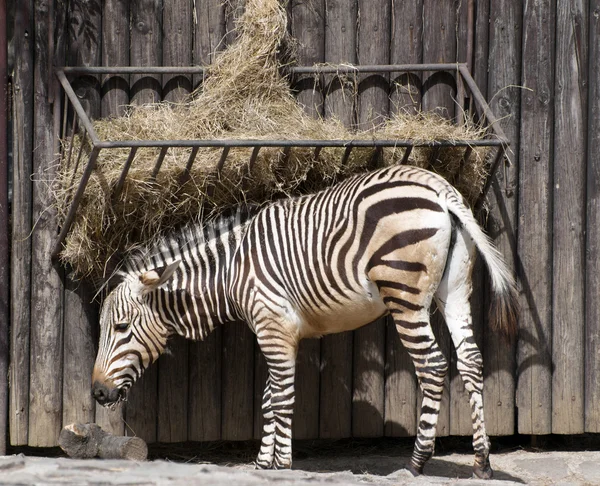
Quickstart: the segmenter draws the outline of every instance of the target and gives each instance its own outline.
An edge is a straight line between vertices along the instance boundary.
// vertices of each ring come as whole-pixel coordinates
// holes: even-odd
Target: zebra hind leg
[[[443,314],[457,353],[457,367],[469,396],[473,426],[473,445],[475,454],[474,469],[474,475],[483,479],[490,479],[493,474],[489,460],[489,453],[490,445],[485,426],[483,404],[483,359],[474,338],[473,331],[471,310],[469,301],[472,290],[471,271],[475,256],[475,249],[472,241],[469,236],[458,230],[456,240],[449,258],[444,275],[435,295],[436,302],[439,309]]]
[[[412,312],[401,304],[402,298],[384,298],[392,315],[402,342],[412,359],[423,396],[420,419],[413,454],[408,469],[415,476],[422,474],[424,465],[434,453],[436,432],[445,378],[448,371],[448,363],[437,343],[429,322],[429,315],[428,306],[418,311]]]
[[[266,359],[269,373],[263,399],[262,409],[264,420],[263,432],[260,450],[256,462],[257,467],[263,469],[290,469],[292,462],[292,421],[295,396],[294,384],[297,343],[291,344],[279,333],[265,333],[266,337],[261,337],[261,332],[257,332],[258,342]]]

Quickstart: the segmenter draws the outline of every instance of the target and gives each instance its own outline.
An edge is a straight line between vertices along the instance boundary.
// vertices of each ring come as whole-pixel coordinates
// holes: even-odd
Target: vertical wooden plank
[[[254,429],[253,425],[254,395],[254,335],[245,322],[234,322],[226,325],[222,340],[222,423],[221,432],[223,440],[247,440],[253,437]]]
[[[432,0],[423,0],[423,63],[456,61],[457,52],[456,37],[456,10],[458,5],[456,1],[439,2]],[[447,74],[435,74],[425,73],[422,90],[422,107],[424,111],[435,111],[449,118],[453,118],[455,111],[455,105],[452,98],[456,95],[452,87],[453,82]],[[440,313],[436,310],[430,319],[442,351],[449,363],[451,362],[452,348],[450,337],[445,323]],[[437,429],[437,436],[443,436],[448,435],[450,431],[450,373],[446,380]]]
[[[95,418],[95,402],[91,395],[91,376],[96,353],[96,345],[99,308],[91,302],[95,293],[86,282],[75,282],[67,278],[65,282],[64,313],[64,352],[63,373],[65,378],[63,384],[63,423],[67,424],[76,422],[81,423],[93,422]]]
[[[32,251],[31,274],[37,277],[32,280],[31,303],[31,320],[32,324],[30,338],[31,353],[30,359],[29,428],[28,445],[33,446],[56,446],[61,427],[62,407],[62,271],[51,263],[51,255],[56,236],[56,212],[52,207],[52,196],[46,181],[54,178],[56,169],[53,139],[53,117],[52,106],[48,101],[50,76],[52,60],[48,53],[49,26],[49,2],[41,0],[36,0],[35,5],[34,129],[33,171],[35,175],[33,185],[33,219],[36,223],[32,236]]]
[[[103,66],[129,66],[129,48],[130,44],[129,27],[129,2],[124,0],[105,0],[103,4],[102,23],[102,45],[101,54]],[[102,85],[101,112],[102,117],[114,117],[124,115],[126,105],[129,103],[129,80],[127,76],[112,75],[104,77]],[[123,404],[119,404],[114,410],[96,404],[96,423],[108,432],[117,435],[123,435],[125,430],[123,418],[124,408]]]
[[[126,0],[104,0],[102,18],[102,66],[128,66],[130,59],[129,50],[130,46],[129,25],[129,7],[130,3]],[[123,115],[126,106],[129,102],[129,79],[125,76],[110,75],[104,78],[102,88],[101,117],[113,117]]]
[[[587,60],[588,2],[584,0],[558,0],[556,15],[554,161],[553,250],[553,356],[552,395],[552,432],[564,434],[582,433],[584,429],[584,355],[585,305],[584,301],[585,289],[585,207],[586,133],[587,111]]]
[[[8,78],[8,31],[7,4],[6,0],[0,0],[0,17],[3,23],[0,38],[0,81],[2,105],[0,111],[0,262],[0,377],[0,456],[6,456],[8,435],[8,418],[9,384],[8,380],[9,364],[9,280],[10,273],[9,264],[9,229],[10,225],[9,200],[8,194],[9,184],[8,158],[9,154],[8,141],[8,121],[10,117],[8,102],[9,91]]]
[[[401,342],[392,319],[390,318],[386,330],[385,395],[385,436],[415,436],[417,431],[417,411],[418,385],[412,360]],[[422,63],[423,5],[422,0],[416,1],[393,1],[391,45],[391,64],[414,63]],[[402,73],[394,79],[397,84],[392,93],[391,100],[391,112],[414,113],[420,110],[421,98],[421,77],[415,73]]]
[[[162,61],[162,40],[161,33],[163,0],[137,0],[130,5],[131,24],[130,41],[130,63],[134,66],[159,66]],[[148,442],[155,442],[157,438],[158,368],[155,364],[147,369],[143,377],[130,391],[125,415],[128,429]],[[136,75],[131,77],[132,84],[130,89],[131,101],[137,104],[149,103],[160,100],[162,88],[158,76]]]
[[[31,241],[29,237],[32,225],[32,190],[31,175],[33,171],[33,128],[34,86],[33,82],[34,62],[33,56],[34,26],[34,0],[24,0],[16,5],[14,41],[15,51],[15,64],[13,74],[13,184],[11,262],[11,331],[10,400],[9,419],[10,441],[12,445],[26,445],[28,441],[29,395],[30,329],[31,301]]]
[[[189,347],[189,393],[188,436],[189,440],[207,441],[221,439],[222,405],[221,352],[222,346],[221,342],[223,329],[218,327],[204,342],[191,343]],[[224,47],[223,39],[225,35],[225,8],[221,0],[201,0],[195,2],[195,9],[194,16],[193,65],[207,65],[211,62],[213,53],[220,47]],[[194,86],[200,81],[196,79]]]
[[[170,354],[158,362],[159,370],[158,393],[158,442],[182,442],[187,440],[188,424],[188,352],[189,342],[182,338],[172,338],[169,344]],[[193,30],[192,2],[188,0],[175,0],[164,3],[163,13],[163,54],[162,63],[166,66],[188,66],[192,64]],[[191,91],[192,85],[190,76],[180,75],[163,75],[163,100],[176,103],[182,102]]]
[[[189,352],[189,402],[188,425],[188,441],[213,441],[221,439],[221,381],[221,353],[222,345],[221,341],[222,333],[218,328],[205,341],[190,343]]]
[[[518,190],[519,118],[521,94],[519,90],[505,88],[512,85],[519,85],[521,77],[521,62],[522,3],[517,0],[504,0],[490,3],[490,25],[489,44],[490,60],[488,79],[488,95],[493,97],[491,107],[495,114],[502,120],[501,124],[510,142],[513,155],[511,167],[501,165],[495,176],[493,193],[490,197],[489,233],[510,267],[514,267],[516,242],[516,217]],[[509,435],[514,433],[515,405],[514,401],[515,391],[514,371],[515,363],[515,348],[487,329],[484,340],[484,367],[487,371],[484,382],[484,409],[488,434],[493,435]]]
[[[319,434],[320,438],[343,438],[351,436],[352,430],[352,361],[353,333],[348,332],[341,334],[326,336],[321,341],[320,413]],[[342,2],[338,0],[326,0],[326,22],[324,54],[326,63],[356,63],[356,36],[357,0]],[[351,126],[355,123],[353,90],[344,90],[342,85],[330,79],[326,89],[325,108],[325,117],[335,116],[347,126]]]
[[[298,439],[313,439],[319,436],[319,400],[320,356],[320,339],[311,339],[300,342],[296,371],[295,384],[296,400],[294,409],[293,430],[293,438]],[[325,58],[325,0],[296,0],[291,2],[291,25],[292,35],[298,42],[297,57],[299,65],[311,65],[324,62]],[[321,117],[323,113],[323,95],[322,88],[313,77],[307,77],[296,82],[296,88],[300,90],[298,100],[304,107],[306,112],[316,117]]]
[[[63,423],[67,424],[75,422],[85,423],[95,421],[95,403],[91,395],[91,374],[95,357],[94,332],[98,325],[98,308],[92,302],[94,292],[85,282],[73,282],[74,275],[67,275],[65,279],[65,287],[63,315],[64,349],[63,374],[68,378],[63,381]],[[67,13],[67,23],[70,27],[67,38],[67,64],[78,66],[96,66],[100,64],[101,14],[100,0],[93,0],[88,2],[75,2],[71,4]],[[96,119],[100,114],[100,90],[98,79],[93,76],[81,76],[72,84],[88,116]]]
[[[384,429],[385,383],[384,375],[386,320],[382,319],[354,332],[352,434],[357,437],[383,437]],[[390,14],[391,2],[387,0],[367,1],[359,0],[358,53],[359,64],[389,64],[390,26]],[[358,117],[359,127],[366,128],[382,122],[389,110],[389,85],[387,76],[369,75],[359,83],[359,104]]]
[[[518,433],[539,435],[551,433],[552,416],[552,250],[552,135],[554,75],[554,2],[548,1],[540,2],[526,1],[523,12],[522,85],[527,89],[522,93],[519,161],[519,203],[518,270],[521,289],[519,331],[520,336],[517,355],[517,384],[516,401],[518,421]]]
[[[449,400],[450,428],[450,435],[471,435],[473,431],[469,398],[468,394],[465,389],[463,381],[457,369],[457,359],[453,344],[452,347],[450,373],[450,396]],[[482,275],[483,265],[478,262],[473,275],[473,294],[470,300],[474,331],[478,345],[482,350],[481,329],[482,319],[485,314],[483,310],[483,295]],[[469,34],[468,15],[468,1],[459,3],[457,17],[457,34],[458,38],[457,53],[457,59],[461,62],[467,62],[467,47]],[[458,105],[456,115],[457,120],[463,120],[462,112],[466,107],[463,99],[457,99]],[[475,23],[473,27],[473,48],[476,41],[483,41],[481,34],[477,37],[477,28],[482,25]],[[489,14],[489,4],[485,2],[474,2],[476,8],[480,3]],[[488,21],[486,17],[484,29],[486,33],[485,40],[487,44]],[[485,54],[487,58],[487,48]]]
[[[587,210],[586,281],[585,390],[585,432],[600,433],[600,358],[598,354],[600,334],[600,307],[597,297],[600,292],[600,160],[597,155],[600,150],[600,121],[598,117],[600,110],[600,65],[592,60],[589,65],[588,119],[587,164]],[[589,35],[589,60],[600,59],[600,45],[592,39],[600,39],[600,0],[590,0]]]

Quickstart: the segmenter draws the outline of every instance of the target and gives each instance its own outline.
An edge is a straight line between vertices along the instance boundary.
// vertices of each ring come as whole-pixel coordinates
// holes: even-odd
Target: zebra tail
[[[513,340],[518,334],[518,322],[519,308],[517,287],[511,271],[506,264],[502,256],[474,218],[470,209],[461,202],[460,196],[447,198],[447,206],[450,212],[455,215],[475,243],[488,268],[491,279],[493,296],[489,312],[489,323],[493,330],[501,332],[509,340]]]

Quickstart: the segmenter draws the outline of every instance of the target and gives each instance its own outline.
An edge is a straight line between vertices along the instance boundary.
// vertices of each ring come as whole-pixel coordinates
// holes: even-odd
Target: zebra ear
[[[159,287],[168,281],[173,275],[175,271],[179,266],[181,262],[178,260],[169,265],[148,271],[140,275],[139,279],[143,287],[143,291],[151,291]]]

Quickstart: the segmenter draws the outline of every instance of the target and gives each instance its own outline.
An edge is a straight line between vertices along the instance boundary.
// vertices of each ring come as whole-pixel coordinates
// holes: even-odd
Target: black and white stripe
[[[401,166],[355,176],[321,193],[281,201],[203,226],[193,225],[126,260],[121,282],[106,300],[101,313],[102,331],[100,348],[94,372],[94,381],[110,390],[126,388],[162,353],[169,335],[177,333],[192,339],[203,339],[216,325],[244,318],[255,333],[270,370],[262,403],[265,422],[257,466],[282,468],[291,466],[291,437],[296,353],[300,339],[356,329],[390,312],[403,343],[412,358],[423,394],[420,423],[410,470],[420,474],[424,464],[432,454],[444,379],[449,367],[436,342],[429,321],[429,311],[433,298],[442,312],[457,350],[458,367],[470,396],[474,429],[475,473],[482,477],[490,476],[488,439],[485,431],[482,400],[482,359],[474,340],[469,302],[475,248],[479,249],[489,269],[495,298],[491,325],[509,335],[516,333],[516,293],[512,275],[457,193],[443,178],[422,169]]]

